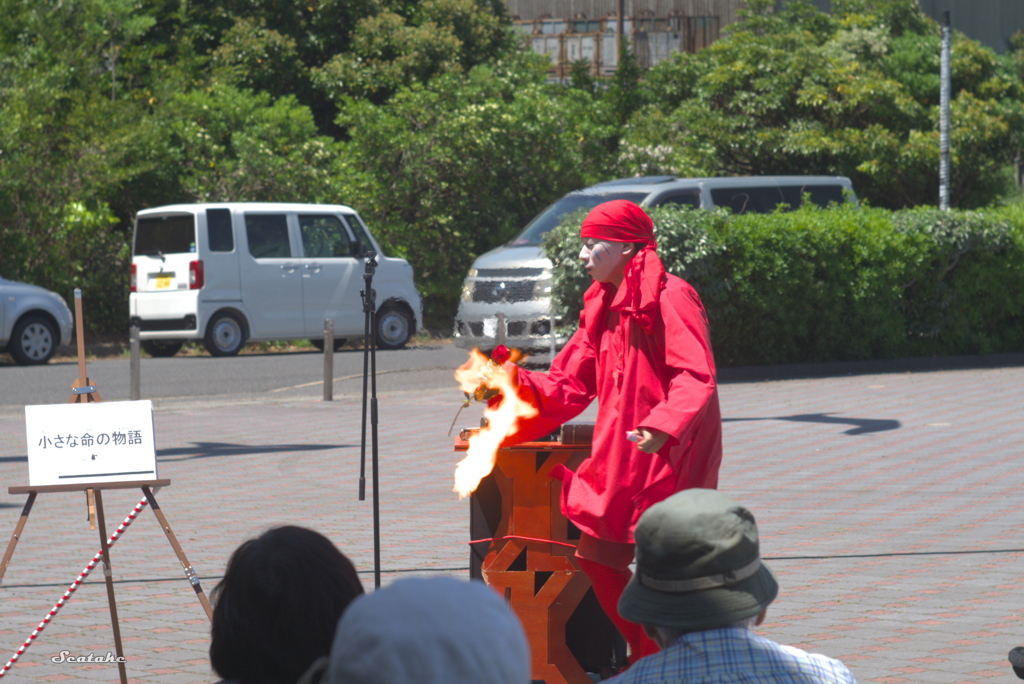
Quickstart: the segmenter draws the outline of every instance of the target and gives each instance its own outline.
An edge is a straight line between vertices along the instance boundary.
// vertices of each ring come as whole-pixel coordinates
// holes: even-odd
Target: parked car
[[[364,289],[365,255],[371,250],[378,255],[373,282],[377,307],[376,344],[383,349],[401,348],[422,325],[422,302],[414,283],[412,267],[403,259],[385,257],[358,212],[348,206],[281,203],[210,203],[165,206],[139,211],[135,224],[130,279],[130,318],[139,328],[142,347],[153,356],[173,356],[186,340],[201,340],[212,356],[236,355],[247,341],[310,339],[322,349],[325,319],[333,319],[336,348],[347,338],[365,336],[365,318],[360,292]]]
[[[607,201],[625,198],[647,208],[673,204],[705,209],[725,206],[735,214],[772,212],[782,204],[793,210],[801,205],[804,195],[808,194],[811,202],[823,207],[836,203],[856,201],[851,182],[847,177],[810,176],[791,176],[684,178],[669,176],[653,176],[607,181],[569,194],[542,210],[514,240],[477,257],[464,281],[454,331],[456,342],[459,347],[489,349],[503,343],[532,354],[553,352],[568,340],[552,333],[562,322],[551,310],[551,264],[540,247],[543,236],[559,224],[564,216],[582,208],[589,209]]]
[[[50,360],[59,345],[71,343],[73,316],[64,299],[59,294],[34,285],[13,281],[0,277],[0,351],[7,351],[17,363],[22,365],[43,364]]]

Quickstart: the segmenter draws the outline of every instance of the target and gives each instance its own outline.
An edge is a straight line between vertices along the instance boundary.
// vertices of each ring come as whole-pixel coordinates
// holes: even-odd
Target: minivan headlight
[[[547,298],[551,296],[552,286],[552,274],[549,269],[545,269],[540,277],[535,283],[533,291],[533,298]]]
[[[474,281],[478,274],[478,269],[474,268],[470,268],[466,278],[463,283],[460,299],[463,302],[473,302]]]

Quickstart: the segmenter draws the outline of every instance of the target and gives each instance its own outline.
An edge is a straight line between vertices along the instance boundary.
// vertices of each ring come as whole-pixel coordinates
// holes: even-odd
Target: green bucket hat
[[[652,506],[641,516],[634,534],[636,545],[636,572],[621,596],[618,606],[621,617],[632,622],[691,631],[704,631],[740,622],[759,615],[778,595],[778,585],[773,573],[760,561],[758,535],[754,517],[748,510],[715,490],[688,489]]]

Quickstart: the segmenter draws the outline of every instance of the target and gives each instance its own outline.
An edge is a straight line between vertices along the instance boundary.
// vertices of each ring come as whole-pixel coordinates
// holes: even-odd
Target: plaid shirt
[[[668,684],[672,683],[701,684],[856,684],[854,677],[841,662],[818,654],[810,654],[793,647],[781,645],[759,636],[744,627],[727,627],[711,630],[684,634],[662,651],[639,660],[620,676],[607,680],[619,684]]]

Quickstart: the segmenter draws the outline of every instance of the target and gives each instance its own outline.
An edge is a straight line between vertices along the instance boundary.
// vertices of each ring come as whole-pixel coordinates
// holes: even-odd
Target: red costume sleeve
[[[514,431],[507,436],[502,445],[508,445],[536,440],[547,435],[585,410],[597,395],[596,356],[585,330],[580,328],[552,362],[549,372],[544,373],[518,369],[519,397],[538,408],[538,415],[528,421],[519,423]]]

